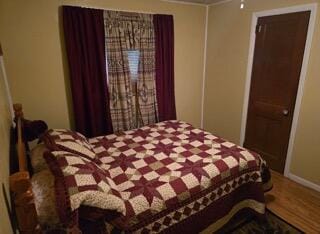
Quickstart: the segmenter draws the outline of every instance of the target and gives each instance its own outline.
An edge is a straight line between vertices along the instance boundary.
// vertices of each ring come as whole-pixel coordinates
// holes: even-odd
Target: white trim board
[[[287,177],[292,180],[307,187],[317,191],[320,192],[320,185],[314,183],[302,178],[291,173],[289,173]]]
[[[1,65],[0,73],[2,69],[2,74],[4,79],[4,83],[5,87],[8,100],[10,111],[10,113],[13,121],[14,118],[13,103],[11,94],[7,78],[4,62],[3,56],[0,56],[0,67]]]
[[[208,30],[208,24],[209,10],[209,6],[206,6],[206,13],[205,30],[205,39],[204,50],[203,67],[203,73],[202,90],[201,107],[201,128],[205,127],[204,126],[204,110],[205,92],[206,72],[207,54],[207,48]]]
[[[191,2],[185,1],[169,0],[161,0],[161,1],[174,3],[181,4],[191,5],[204,6],[213,6],[222,4],[227,3],[232,1],[234,0],[222,0],[217,2],[211,3],[201,3]]]
[[[221,1],[209,4],[209,6],[212,6],[224,4],[230,2],[234,0],[221,0]]]
[[[284,176],[288,177],[297,181],[297,182],[309,187],[313,187],[311,182],[305,182],[305,180],[294,175],[290,172],[290,168],[292,157],[294,143],[298,122],[303,92],[304,85],[306,78],[307,71],[311,48],[316,19],[317,7],[318,3],[313,3],[311,4],[299,5],[291,7],[286,8],[282,8],[258,12],[254,12],[252,18],[249,50],[247,70],[245,89],[244,101],[243,106],[241,127],[240,140],[240,144],[243,145],[245,137],[245,133],[247,117],[247,113],[249,101],[249,97],[251,81],[252,70],[254,53],[255,41],[255,35],[256,25],[259,17],[275,15],[298,12],[305,11],[311,11],[309,23],[305,49],[297,94],[291,129],[287,154],[284,173]]]
[[[169,0],[162,0],[160,1],[166,2],[178,4],[191,5],[206,7],[208,5],[203,3],[189,2],[185,1]]]

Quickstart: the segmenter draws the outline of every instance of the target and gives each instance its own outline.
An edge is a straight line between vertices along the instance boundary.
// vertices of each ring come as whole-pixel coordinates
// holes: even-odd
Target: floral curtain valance
[[[144,14],[127,12],[109,11],[105,11],[104,16],[106,24],[106,33],[111,35],[115,30],[119,30],[119,36],[126,39],[126,43],[127,43],[126,47],[133,49],[139,47],[139,41],[143,38],[149,38],[154,35],[153,24],[153,15],[149,14]]]

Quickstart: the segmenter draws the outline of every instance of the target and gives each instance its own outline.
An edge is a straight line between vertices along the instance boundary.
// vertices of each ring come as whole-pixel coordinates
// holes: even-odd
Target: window
[[[128,50],[127,53],[128,61],[129,65],[130,73],[131,80],[135,83],[136,83],[138,77],[139,59],[140,55],[140,51],[138,50]]]
[[[128,65],[129,63],[130,76],[132,87],[133,106],[135,111],[134,110],[135,127],[139,127],[139,126],[143,125],[141,117],[140,109],[139,104],[138,86],[137,81],[138,77],[140,52],[139,50],[129,50],[127,51]]]

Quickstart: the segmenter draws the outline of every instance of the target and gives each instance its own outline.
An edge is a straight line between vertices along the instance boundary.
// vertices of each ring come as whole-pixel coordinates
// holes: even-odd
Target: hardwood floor
[[[266,194],[266,198],[267,208],[288,222],[297,227],[303,231],[307,233],[320,233],[320,193],[305,187],[297,183],[286,178],[282,175],[276,172],[272,171],[273,189]]]

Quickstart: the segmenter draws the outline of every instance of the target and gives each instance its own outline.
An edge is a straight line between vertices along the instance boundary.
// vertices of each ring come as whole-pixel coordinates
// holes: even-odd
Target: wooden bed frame
[[[17,142],[16,147],[18,159],[19,167],[19,171],[9,176],[9,180],[10,190],[12,194],[13,205],[15,210],[17,220],[20,233],[25,234],[42,233],[40,226],[38,222],[37,216],[31,184],[30,176],[27,165],[26,146],[22,136],[23,132],[23,119],[22,104],[14,104],[13,106],[15,114],[16,130],[16,136]]]

